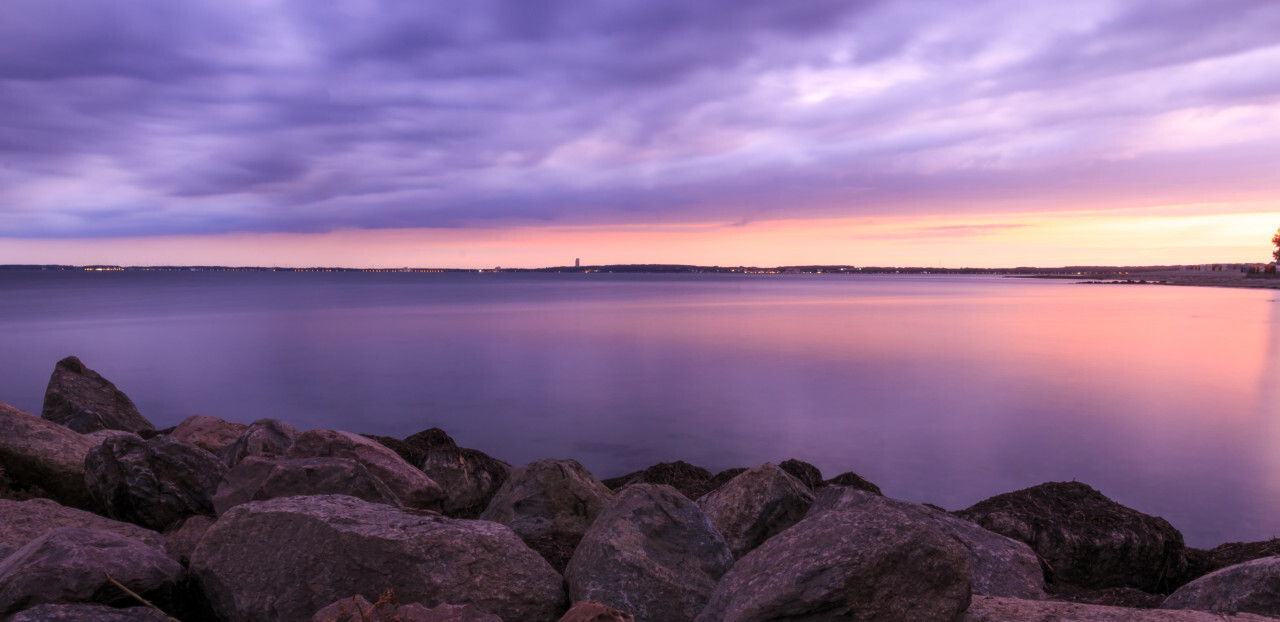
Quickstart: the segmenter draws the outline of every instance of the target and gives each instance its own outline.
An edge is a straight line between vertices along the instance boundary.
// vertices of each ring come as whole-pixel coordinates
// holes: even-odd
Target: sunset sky
[[[0,4],[0,263],[72,263],[475,267],[626,263],[1038,266],[1266,261],[1280,217],[1280,3],[1269,0],[895,2],[738,0],[497,1],[7,0]]]

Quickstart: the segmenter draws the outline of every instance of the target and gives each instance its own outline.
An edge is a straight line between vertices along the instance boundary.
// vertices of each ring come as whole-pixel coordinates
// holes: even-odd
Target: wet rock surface
[[[0,562],[0,614],[10,613],[44,603],[82,603],[123,604],[136,602],[126,593],[111,583],[110,578],[160,606],[171,602],[173,590],[182,574],[182,567],[163,552],[140,541],[112,532],[69,527],[51,529]]]
[[[655,622],[691,620],[702,610],[720,578],[734,563],[728,546],[697,505],[669,485],[632,484],[619,491],[581,540],[565,572],[571,599],[596,601],[632,614],[638,622]]]
[[[614,495],[582,465],[572,460],[543,459],[517,468],[498,490],[487,508],[478,518],[507,525],[531,547],[540,553],[558,570],[563,570],[579,541]]]
[[[1221,612],[1244,612],[1270,616],[1280,616],[1280,556],[1257,559],[1221,569],[1185,584],[1163,601],[1161,609],[1188,609]]]
[[[401,600],[431,607],[442,604],[471,605],[507,620],[556,621],[567,606],[561,576],[505,526],[489,522],[449,519],[433,512],[406,510],[340,495],[280,498],[234,506],[205,533],[192,557],[191,567],[219,616],[228,622],[305,620],[321,608],[353,593],[376,595],[392,588]],[[299,580],[299,569],[305,569],[305,580]]]
[[[711,482],[714,477],[710,471],[683,461],[675,461],[656,464],[645,469],[603,481],[609,489],[616,491],[626,486],[637,483],[661,484],[671,486],[691,500],[696,500],[712,490]]]
[[[294,426],[285,422],[273,419],[259,419],[250,424],[236,440],[221,450],[218,455],[229,467],[233,467],[248,456],[270,458],[283,456],[293,444],[298,434]]]
[[[1149,592],[1169,590],[1186,571],[1185,547],[1181,534],[1164,519],[1150,516],[1118,504],[1085,484],[1076,482],[1055,482],[997,496],[955,513],[990,530],[1026,543],[1047,562],[1046,577],[1052,580],[1090,588],[1130,587]]]
[[[913,523],[932,530],[960,544],[968,557],[974,593],[979,594],[1030,599],[1045,598],[1045,587],[1042,570],[1035,554],[1025,543],[1003,536],[945,512],[927,506],[889,498],[852,487],[828,486],[821,491],[809,512],[810,516],[829,511],[864,513],[871,515],[893,512],[899,512]]]
[[[331,457],[352,459],[361,464],[371,475],[379,480],[394,494],[400,505],[413,508],[438,509],[445,495],[443,489],[423,472],[403,460],[398,454],[377,442],[356,434],[332,430],[311,430],[299,434],[285,456],[291,458],[324,458]]]
[[[723,537],[736,558],[741,557],[768,539],[802,519],[814,501],[814,497],[809,487],[773,463],[765,463],[743,473],[698,500],[698,505]]]
[[[75,527],[116,533],[142,542],[159,550],[164,550],[166,541],[159,533],[136,525],[107,518],[85,511],[64,506],[47,499],[33,499],[25,501],[0,500],[0,560],[53,529],[64,527]]]
[[[300,495],[346,494],[371,502],[399,506],[399,499],[382,481],[376,478],[358,461],[346,458],[288,458],[270,459],[248,457],[225,474],[213,498],[214,509],[219,516],[238,504],[275,498]]]
[[[63,504],[86,509],[93,507],[93,500],[85,483],[85,455],[98,444],[92,439],[55,423],[34,416],[6,404],[0,404],[0,465],[10,486],[20,487],[34,496],[46,496]]]
[[[812,512],[804,520],[770,539],[738,561],[719,582],[705,610],[696,618],[700,622],[741,622],[767,620],[954,620],[969,606],[972,582],[969,558],[963,546],[924,523],[895,508],[880,504],[874,511],[834,509]]]
[[[82,363],[77,357],[71,356],[63,359],[56,364],[46,389],[41,415],[44,419],[73,428],[78,432],[85,433],[103,429],[115,429],[137,433],[146,430],[155,431],[154,425],[139,413],[132,400],[109,381]]]
[[[126,435],[109,439],[91,450],[85,460],[85,480],[97,506],[108,516],[160,531],[165,530],[189,515],[214,515],[213,496],[227,467],[216,456],[196,447],[162,436],[146,440]]]

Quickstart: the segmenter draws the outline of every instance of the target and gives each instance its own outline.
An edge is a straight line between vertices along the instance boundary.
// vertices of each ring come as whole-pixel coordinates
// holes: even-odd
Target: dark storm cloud
[[[208,2],[13,0],[0,6],[0,237],[64,237],[248,231],[322,231],[338,228],[458,227],[526,223],[744,222],[762,219],[965,210],[1039,209],[1047,203],[1114,199],[1229,200],[1236,194],[1274,188],[1264,163],[1277,155],[1280,7],[1271,2],[1035,3],[687,1],[575,2]]]

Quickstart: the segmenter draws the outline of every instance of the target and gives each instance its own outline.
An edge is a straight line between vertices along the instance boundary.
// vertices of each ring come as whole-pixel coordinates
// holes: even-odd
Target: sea
[[[1168,519],[1194,547],[1280,536],[1280,293],[1273,290],[1082,284],[1075,281],[952,275],[840,275],[241,272],[0,271],[0,401],[37,415],[55,361],[74,354],[125,391],[159,428],[197,413],[242,422],[275,417],[303,429],[328,428],[402,437],[430,427],[442,427],[458,442],[518,466],[545,457],[577,459],[601,479],[679,459],[716,471],[796,458],[818,466],[827,478],[852,470],[882,487],[886,495],[956,510],[992,496],[1049,481],[1083,481],[1124,505]]]

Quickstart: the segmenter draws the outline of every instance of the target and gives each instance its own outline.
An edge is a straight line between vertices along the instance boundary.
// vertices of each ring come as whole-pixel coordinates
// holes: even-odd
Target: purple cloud
[[[593,4],[505,0],[457,4],[391,0],[313,3],[15,0],[0,7],[0,237],[69,237],[253,231],[323,231],[339,228],[458,227],[547,222],[574,224],[724,222],[884,214],[1063,209],[1165,202],[1224,202],[1275,194],[1280,125],[1279,6],[1267,1],[1087,2],[1060,7],[1000,0],[974,4],[651,0]]]

